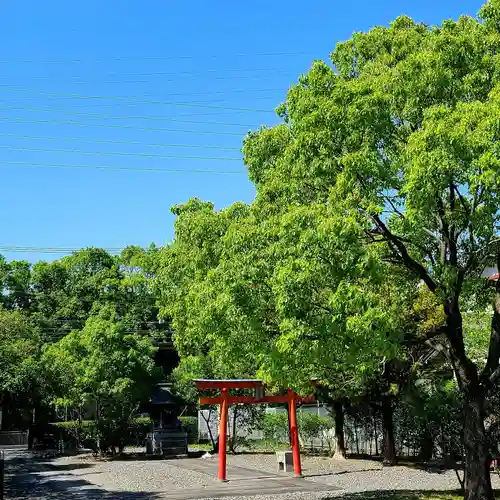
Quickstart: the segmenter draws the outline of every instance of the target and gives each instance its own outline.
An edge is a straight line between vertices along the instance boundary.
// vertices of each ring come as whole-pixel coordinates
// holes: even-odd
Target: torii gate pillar
[[[221,481],[226,481],[226,469],[227,471],[226,463],[227,441],[228,406],[228,389],[224,387],[221,391],[220,415],[219,420],[219,431],[218,468],[218,479]]]

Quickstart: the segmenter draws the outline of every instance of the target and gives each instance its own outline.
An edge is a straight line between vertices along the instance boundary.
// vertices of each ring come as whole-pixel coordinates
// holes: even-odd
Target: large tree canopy
[[[269,385],[308,391],[312,378],[319,379],[334,391],[341,392],[340,386],[362,389],[364,380],[379,369],[383,357],[395,355],[396,339],[400,330],[394,301],[378,292],[383,280],[382,266],[376,264],[376,249],[364,249],[359,243],[360,229],[322,204],[295,207],[282,216],[263,216],[253,208],[237,205],[221,212],[214,212],[213,206],[195,201],[177,209],[176,242],[161,252],[157,284],[162,294],[163,314],[173,318],[174,338],[182,359],[191,356],[211,357],[212,371],[219,376],[262,376]]]
[[[470,17],[445,22],[439,28],[417,24],[407,17],[398,18],[389,28],[378,27],[366,33],[357,33],[349,41],[339,44],[331,55],[332,66],[318,60],[289,92],[279,111],[284,120],[283,125],[249,134],[245,142],[245,159],[257,189],[257,206],[268,212],[282,212],[298,205],[324,204],[349,220],[357,220],[365,233],[365,241],[382,249],[384,261],[412,273],[440,300],[445,316],[445,333],[457,379],[466,401],[466,485],[468,498],[492,498],[484,433],[484,397],[500,377],[500,292],[495,301],[488,358],[482,370],[466,353],[461,308],[461,297],[465,281],[481,274],[487,264],[500,261],[497,242],[499,229],[498,191],[500,159],[497,143],[500,130],[499,33],[499,3],[493,0],[481,10],[482,22]]]

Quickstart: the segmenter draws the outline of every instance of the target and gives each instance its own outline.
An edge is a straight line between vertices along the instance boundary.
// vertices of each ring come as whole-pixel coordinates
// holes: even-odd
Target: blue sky
[[[94,246],[108,248],[165,243],[173,238],[173,218],[169,207],[197,196],[221,208],[239,200],[250,202],[255,193],[246,176],[239,149],[246,131],[277,122],[273,109],[282,101],[289,85],[317,59],[326,59],[337,42],[348,38],[352,33],[387,23],[402,13],[432,25],[464,13],[475,15],[483,0],[429,0],[336,2],[280,0],[247,2],[224,1],[208,2],[87,0],[83,2],[10,0],[0,3],[0,166],[2,173],[0,188],[0,247],[75,248]],[[56,254],[3,252],[8,259],[57,259]],[[104,166],[125,169],[176,169],[182,172],[99,170],[92,166]],[[234,171],[230,174],[189,172],[189,170]],[[41,165],[79,165],[85,168],[46,167]]]

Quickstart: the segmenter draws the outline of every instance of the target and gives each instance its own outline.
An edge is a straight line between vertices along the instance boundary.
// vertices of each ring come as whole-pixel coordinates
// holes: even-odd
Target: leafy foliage
[[[331,430],[333,426],[333,422],[331,418],[318,416],[317,414],[305,411],[298,413],[297,417],[301,440],[307,445],[312,446],[314,440],[322,438],[327,431]],[[286,412],[278,412],[274,413],[266,413],[263,419],[262,429],[266,440],[275,440],[281,443],[289,443],[288,419]]]

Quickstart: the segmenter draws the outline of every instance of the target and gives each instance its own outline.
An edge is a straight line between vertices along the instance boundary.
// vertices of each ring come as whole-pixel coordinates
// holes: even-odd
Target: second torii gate
[[[209,379],[199,379],[194,381],[198,390],[220,390],[220,395],[213,397],[200,397],[200,405],[220,405],[219,434],[219,448],[218,479],[226,482],[226,457],[228,409],[230,404],[240,403],[249,404],[278,403],[287,403],[289,410],[289,428],[293,459],[294,471],[297,476],[302,476],[296,408],[297,403],[310,403],[315,402],[315,396],[301,397],[288,388],[286,395],[266,395],[263,381],[259,379],[233,379],[229,380]],[[229,389],[254,389],[254,396],[235,396],[229,395]]]

